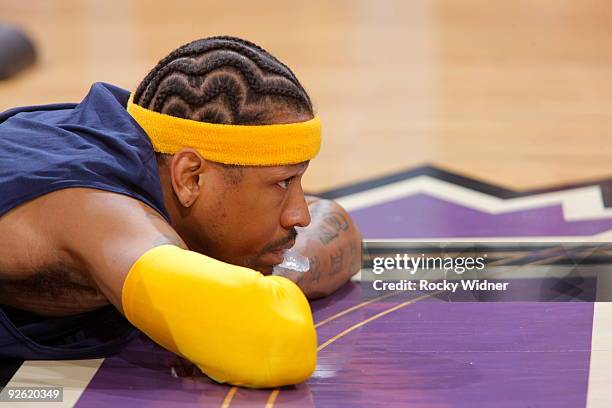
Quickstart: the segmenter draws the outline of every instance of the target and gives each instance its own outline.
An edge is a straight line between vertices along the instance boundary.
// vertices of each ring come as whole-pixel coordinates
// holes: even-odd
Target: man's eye
[[[293,177],[291,177],[277,183],[277,185],[284,189],[286,189],[288,188],[290,184],[293,179]]]

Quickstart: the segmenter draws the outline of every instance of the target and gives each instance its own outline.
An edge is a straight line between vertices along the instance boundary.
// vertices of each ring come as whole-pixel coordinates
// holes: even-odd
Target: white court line
[[[74,406],[101,365],[104,359],[90,359],[85,360],[45,361],[25,361],[6,385],[6,387],[63,387],[63,402],[19,402],[16,406],[23,408],[38,408],[42,406],[46,408],[66,408]],[[0,407],[4,406],[4,403],[0,402]]]
[[[609,408],[612,404],[612,303],[608,302],[596,302],[594,306],[592,341],[588,386],[587,403],[587,408]]]
[[[500,198],[427,176],[419,176],[414,178],[393,183],[368,190],[341,197],[335,200],[348,211],[352,211],[395,200],[410,195],[421,193],[446,201],[491,214],[500,214],[561,204],[565,221],[590,220],[612,218],[612,208],[605,208],[603,204],[603,198],[600,187],[596,185],[534,195],[505,199]]]

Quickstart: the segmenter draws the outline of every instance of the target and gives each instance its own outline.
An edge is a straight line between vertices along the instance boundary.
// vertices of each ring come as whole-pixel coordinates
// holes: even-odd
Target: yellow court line
[[[444,291],[439,291],[424,295],[399,304],[391,308],[377,314],[363,321],[352,326],[333,337],[318,347],[318,351],[320,351],[326,347],[347,334],[368,323],[395,311],[426,298],[431,297],[443,292]],[[275,389],[271,394],[266,405],[266,408],[273,408],[273,405],[280,391],[279,389]]]
[[[314,325],[316,329],[317,328],[351,312],[359,309],[363,307],[376,301],[386,299],[386,298],[400,294],[403,291],[396,291],[383,296],[378,297],[361,303],[351,307],[328,318]]]
[[[384,299],[401,293],[401,291],[397,291],[392,293],[369,300],[356,305],[349,308],[343,311],[331,316],[316,324],[315,325],[315,329],[334,320],[349,313],[365,306],[375,301]],[[233,386],[228,392],[222,404],[221,408],[229,408],[232,400],[237,390],[237,387]],[[278,394],[279,390],[274,390],[270,396],[267,403],[266,408],[271,403],[270,407],[272,407],[276,398]],[[271,397],[274,396],[274,399]]]
[[[276,399],[280,391],[279,389],[276,389],[272,391],[266,403],[265,408],[272,408],[274,405]]]
[[[221,408],[228,408],[233,398],[236,393],[238,388],[236,386],[232,386],[232,387],[228,392],[225,397],[223,402]]]
[[[441,293],[439,292],[423,295],[413,299],[409,300],[377,314],[367,319],[352,326],[333,337],[322,344],[318,347],[318,351],[320,351],[326,347],[340,338],[372,321],[384,316],[406,306],[419,301],[428,297],[434,296],[436,294]]]

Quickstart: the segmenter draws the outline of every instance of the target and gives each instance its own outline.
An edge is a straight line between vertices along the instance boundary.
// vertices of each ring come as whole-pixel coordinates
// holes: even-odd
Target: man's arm
[[[117,194],[85,189],[72,189],[57,206],[60,228],[55,232],[58,243],[76,259],[110,301],[138,328],[159,344],[193,362],[205,373],[217,381],[251,387],[274,387],[302,382],[313,372],[316,362],[316,335],[308,302],[298,287],[288,280],[277,276],[265,276],[253,270],[221,262],[201,254],[187,250],[182,240],[165,220],[154,211],[137,200]]]
[[[59,250],[72,256],[74,264],[92,280],[103,294],[119,311],[123,312],[121,298],[123,284],[130,269],[140,256],[152,248],[166,244],[171,244],[188,249],[182,239],[159,213],[138,200],[122,195],[103,191],[84,188],[73,188],[54,192],[46,204],[47,208],[54,214],[54,239]]]
[[[346,211],[338,204],[333,201],[306,196],[311,215],[311,224],[305,228],[299,228],[296,243],[293,249],[309,259],[310,270],[304,273],[283,271],[278,274],[294,280],[310,300],[330,295],[361,269],[361,248],[362,236]]]

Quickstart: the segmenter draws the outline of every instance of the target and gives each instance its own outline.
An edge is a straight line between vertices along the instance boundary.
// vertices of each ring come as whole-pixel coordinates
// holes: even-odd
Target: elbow
[[[269,301],[259,303],[258,318],[253,319],[259,323],[252,326],[250,334],[244,338],[245,342],[241,351],[240,366],[236,366],[233,375],[226,377],[226,382],[251,388],[270,388],[297,384],[306,381],[315,370],[317,359],[317,336],[309,304],[301,290],[293,282],[278,276],[269,276],[264,278],[267,290],[262,295]]]
[[[269,340],[266,348],[268,355],[266,356],[268,371],[264,387],[276,387],[301,383],[307,380],[315,370],[317,358],[317,336],[309,303],[297,285],[284,278],[278,277],[269,277],[275,281],[276,290],[273,296],[277,299],[269,315],[270,319],[266,336]]]
[[[241,346],[233,350],[234,354],[231,358],[226,359],[222,365],[217,360],[211,364],[197,364],[202,371],[218,382],[255,389],[266,388],[272,388],[301,383],[307,380],[315,370],[317,358],[317,342],[316,333],[311,315],[296,315],[295,310],[286,317],[286,312],[279,315],[278,311],[269,310],[270,314],[266,319],[265,323],[252,327],[248,336],[242,338]],[[195,361],[206,361],[203,357],[193,355]]]
[[[316,332],[313,324],[294,322],[293,324],[285,326],[285,332],[277,339],[276,352],[272,351],[268,358],[269,366],[268,380],[264,387],[276,387],[297,384],[304,382],[310,377],[316,368],[317,356],[317,347]]]

